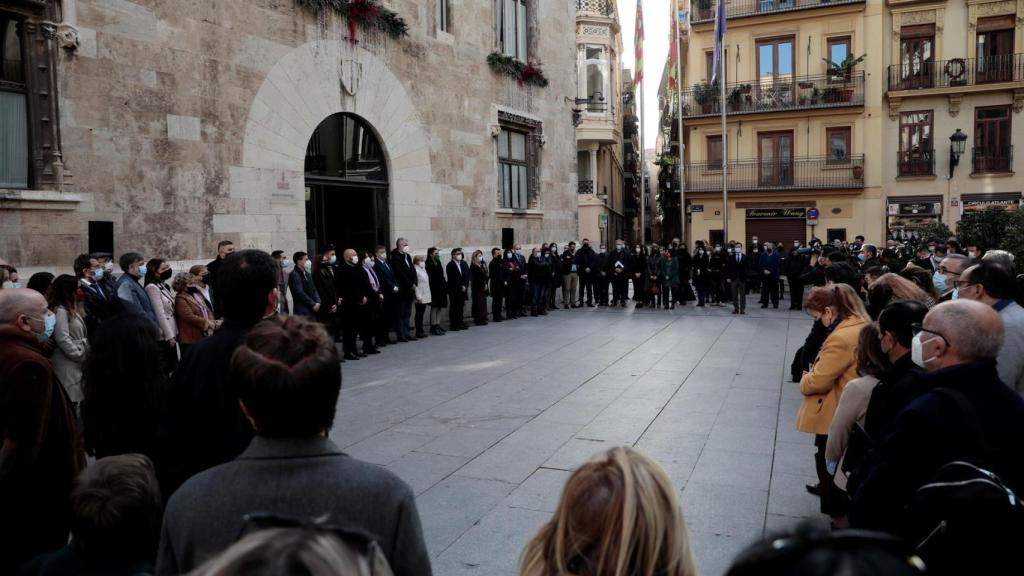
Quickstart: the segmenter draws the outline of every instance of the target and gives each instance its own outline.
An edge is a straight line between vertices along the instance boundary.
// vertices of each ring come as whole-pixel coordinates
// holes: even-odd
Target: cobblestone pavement
[[[389,347],[379,355],[343,365],[343,389],[332,439],[353,456],[387,466],[414,488],[435,575],[514,575],[521,548],[553,511],[570,470],[595,453],[615,445],[632,445],[652,455],[665,467],[678,489],[702,575],[722,575],[736,553],[751,541],[817,514],[817,500],[804,492],[804,485],[815,481],[812,437],[793,430],[800,394],[788,377],[790,359],[809,331],[810,319],[803,312],[759,308],[751,295],[746,316],[732,316],[730,306],[670,311],[628,308],[557,310],[544,317],[519,319]]]

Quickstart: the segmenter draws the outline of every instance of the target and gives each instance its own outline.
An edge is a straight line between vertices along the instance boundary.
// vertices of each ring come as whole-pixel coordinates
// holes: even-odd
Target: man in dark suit
[[[219,270],[225,258],[229,255],[234,252],[233,242],[229,240],[222,240],[217,245],[218,255],[214,260],[207,264],[207,268],[209,275],[207,282],[210,288],[211,295],[214,305],[215,314],[217,318],[221,318],[223,314],[221,310],[221,304],[216,294],[217,288],[216,284]]]
[[[447,284],[449,296],[449,312],[450,330],[454,331],[468,329],[468,325],[464,321],[463,307],[467,299],[470,282],[470,272],[468,264],[464,260],[464,255],[461,248],[454,248],[451,253],[451,259],[446,267]]]
[[[396,303],[397,317],[395,328],[400,341],[418,340],[411,332],[410,320],[417,282],[416,274],[407,240],[403,238],[398,238],[395,249],[391,252],[390,264],[395,276],[399,290]]]
[[[732,314],[745,314],[746,298],[746,286],[747,272],[749,268],[749,262],[748,257],[744,252],[742,243],[737,242],[726,257],[726,276],[731,286],[731,292],[734,309]]]
[[[368,278],[359,261],[357,254],[354,249],[346,249],[343,254],[343,261],[338,270],[338,283],[340,290],[339,294],[342,299],[341,312],[341,319],[343,338],[343,346],[346,361],[368,354],[373,349],[372,342],[364,344],[365,353],[358,353],[357,348],[357,338],[359,327],[359,320],[363,314],[363,310],[367,304]]]
[[[254,528],[247,515],[263,512],[294,521],[309,522],[320,521],[363,533],[379,544],[395,576],[431,576],[431,569],[413,493],[406,483],[382,467],[351,458],[327,438],[333,422],[341,385],[341,372],[336,347],[326,332],[309,319],[272,317],[253,328],[233,356],[229,375],[237,390],[236,400],[256,437],[239,457],[193,477],[170,498],[165,512],[156,572],[162,575],[183,574],[234,543],[240,533]]]
[[[319,311],[320,299],[311,277],[308,254],[300,251],[293,254],[295,266],[289,275],[288,282],[293,301],[293,307],[292,312],[297,315],[312,317]]]
[[[100,281],[105,275],[104,269],[98,266],[98,260],[87,254],[80,254],[74,261],[73,268],[83,294],[85,310],[85,322],[89,335],[93,335],[100,324],[119,310],[119,301],[116,297],[116,291],[112,291]]]
[[[490,291],[492,299],[492,318],[494,322],[499,322],[503,321],[502,310],[503,296],[507,286],[507,273],[501,257],[501,250],[498,248],[493,248],[491,254],[491,260],[489,264],[489,271]]]
[[[802,310],[804,287],[801,277],[805,270],[807,261],[806,256],[801,253],[801,244],[799,240],[793,242],[793,248],[785,259],[784,264],[785,273],[790,290],[790,310]]]
[[[381,292],[384,298],[383,303],[382,316],[377,326],[378,342],[392,343],[389,338],[389,332],[391,328],[397,326],[398,318],[398,300],[400,289],[393,269],[387,259],[386,247],[378,245],[375,251],[374,270],[379,280]],[[408,342],[409,340],[402,335],[400,331],[396,330],[397,342]]]
[[[252,431],[239,408],[237,395],[228,379],[228,372],[231,356],[242,343],[251,328],[264,317],[275,314],[278,302],[277,264],[269,254],[258,250],[244,250],[228,255],[221,268],[218,283],[223,305],[224,320],[222,326],[212,335],[189,347],[175,372],[171,390],[171,431],[178,444],[178,457],[173,466],[171,485],[175,486],[196,473],[235,458],[248,444],[252,437]]]
[[[778,309],[779,295],[779,290],[778,283],[781,272],[781,263],[780,256],[775,251],[775,247],[773,243],[769,242],[766,247],[765,251],[761,253],[759,266],[762,289],[761,298],[761,308],[768,308],[769,299],[774,308]]]
[[[576,252],[575,259],[580,279],[578,301],[578,306],[582,306],[585,292],[587,306],[594,307],[593,296],[594,285],[593,285],[596,274],[596,260],[595,253],[588,239],[584,238],[580,249]]]
[[[629,253],[623,240],[617,238],[615,250],[609,258],[608,269],[612,284],[612,297],[611,306],[618,304],[625,306],[628,294],[628,286],[629,276],[628,272],[629,260]]]

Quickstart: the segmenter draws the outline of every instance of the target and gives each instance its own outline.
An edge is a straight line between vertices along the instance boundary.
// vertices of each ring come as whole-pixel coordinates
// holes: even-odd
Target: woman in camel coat
[[[187,348],[213,332],[216,325],[213,310],[196,284],[198,278],[190,273],[179,273],[174,279],[172,287],[176,293],[174,304],[175,316],[179,332],[179,343],[183,355]]]
[[[800,391],[805,397],[798,412],[796,423],[797,430],[814,434],[816,447],[815,462],[819,482],[817,486],[808,486],[809,492],[821,494],[821,511],[835,518],[846,515],[839,500],[833,497],[833,480],[827,469],[825,451],[830,427],[843,390],[847,383],[858,376],[855,352],[857,347],[860,331],[870,320],[862,302],[854,290],[846,284],[836,284],[829,286],[814,288],[809,295],[805,309],[814,319],[828,329],[829,333],[810,371],[803,374],[800,383]]]

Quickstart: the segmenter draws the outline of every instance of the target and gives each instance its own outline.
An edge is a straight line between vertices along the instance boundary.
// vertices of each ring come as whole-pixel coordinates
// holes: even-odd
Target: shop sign
[[[603,213],[599,215],[599,229],[603,229],[607,228],[608,220],[608,215]]]
[[[965,198],[963,202],[963,212],[979,212],[989,210],[1015,210],[1019,209],[1020,199],[980,199],[974,200]]]
[[[688,206],[690,214],[691,213],[703,213],[704,211],[704,205],[702,204],[692,204]]]
[[[746,219],[802,219],[806,218],[807,212],[807,208],[748,208],[746,211]]]
[[[930,214],[936,214],[941,212],[941,207],[939,203],[923,202],[918,203],[910,203],[890,204],[890,214],[907,215]],[[897,207],[894,212],[893,207]]]

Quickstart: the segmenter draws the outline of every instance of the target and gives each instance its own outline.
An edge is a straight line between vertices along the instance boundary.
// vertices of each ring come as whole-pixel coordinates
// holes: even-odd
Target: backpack
[[[904,535],[908,541],[916,545],[917,552],[929,568],[929,574],[1000,574],[1019,561],[1020,546],[1024,541],[1024,504],[1013,490],[1004,484],[996,474],[985,467],[992,451],[981,427],[977,413],[964,395],[958,391],[940,387],[935,392],[952,401],[966,421],[983,456],[976,462],[959,460],[946,463],[922,486],[913,494],[906,511]]]

